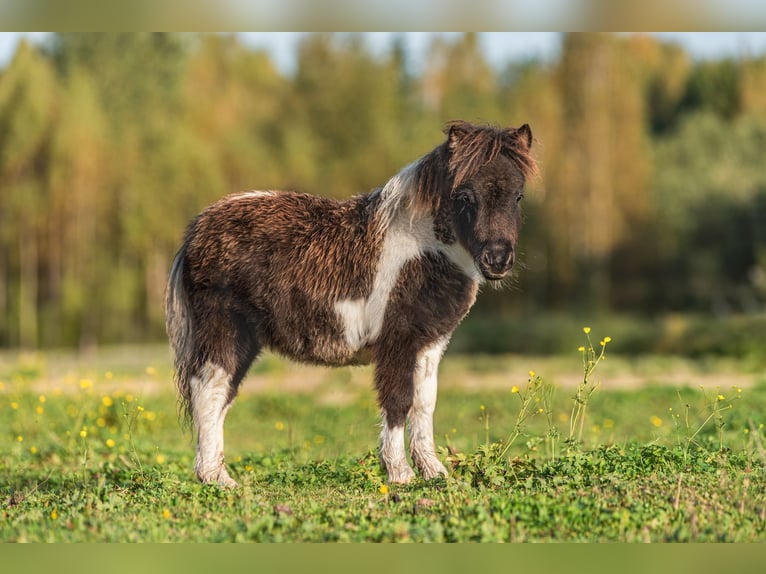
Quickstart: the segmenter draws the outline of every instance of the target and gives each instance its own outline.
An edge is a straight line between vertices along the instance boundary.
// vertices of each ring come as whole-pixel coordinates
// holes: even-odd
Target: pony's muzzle
[[[504,277],[509,272],[513,265],[514,259],[514,251],[511,243],[504,241],[494,241],[486,243],[481,251],[480,263],[481,271],[487,279],[499,279]]]

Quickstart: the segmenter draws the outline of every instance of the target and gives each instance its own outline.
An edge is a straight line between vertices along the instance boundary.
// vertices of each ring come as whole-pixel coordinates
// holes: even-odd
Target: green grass
[[[387,487],[375,454],[379,420],[367,369],[318,370],[292,366],[271,358],[252,374],[226,423],[227,454],[232,474],[242,485],[233,492],[199,484],[193,479],[193,440],[178,424],[166,349],[122,349],[87,358],[50,354],[0,356],[0,502],[3,514],[0,541],[744,541],[766,542],[766,484],[765,465],[766,381],[754,374],[745,387],[709,386],[710,374],[720,373],[722,384],[743,373],[714,364],[609,358],[595,378],[602,384],[589,400],[580,443],[566,445],[575,388],[564,383],[579,370],[577,358],[446,358],[441,369],[442,385],[435,422],[437,444],[453,472],[449,479]],[[546,381],[562,381],[541,413],[535,395],[527,394],[533,412],[520,426],[521,433],[502,457],[498,456],[515,427],[530,367]],[[613,389],[609,380],[644,373],[644,384]],[[695,377],[702,377],[706,385],[694,387]]]

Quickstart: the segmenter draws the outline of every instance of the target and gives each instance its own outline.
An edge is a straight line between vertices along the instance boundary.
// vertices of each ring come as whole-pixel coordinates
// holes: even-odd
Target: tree
[[[113,196],[106,192],[113,175],[110,169],[113,153],[108,135],[108,124],[90,74],[76,67],[63,81],[58,116],[53,128],[51,147],[51,161],[47,180],[50,196],[47,212],[47,249],[41,261],[46,271],[46,303],[44,307],[47,330],[45,337],[48,344],[60,344],[66,341],[77,341],[82,348],[91,345],[99,338],[99,325],[109,302],[107,285],[111,283],[110,265],[113,246],[110,235],[115,203]]]
[[[287,125],[302,125],[306,127],[302,134],[303,144],[300,149],[304,155],[311,154],[314,166],[322,167],[314,172],[311,188],[318,193],[343,197],[368,190],[383,183],[413,157],[403,158],[411,149],[410,143],[400,139],[397,122],[399,90],[397,68],[389,61],[377,61],[369,52],[359,36],[339,37],[324,35],[314,35],[307,38],[299,48],[297,73],[294,82],[294,98],[290,101],[286,112],[292,118]]]
[[[115,289],[101,291],[93,304],[99,311],[97,325],[89,326],[79,337],[83,345],[103,339],[140,337],[152,330],[159,331],[162,324],[162,302],[165,272],[158,269],[169,264],[168,219],[173,217],[172,205],[184,205],[177,188],[166,186],[173,174],[173,155],[180,147],[173,144],[182,131],[183,117],[181,80],[186,72],[185,38],[170,34],[121,34],[57,34],[50,53],[62,79],[81,74],[89,75],[96,96],[92,109],[101,109],[106,122],[102,132],[109,141],[109,175],[97,191],[103,224],[109,226],[110,232],[106,243],[92,247],[108,260],[109,278]],[[88,275],[97,277],[98,257],[89,257]],[[163,203],[163,211],[157,211],[157,203]]]
[[[497,122],[500,118],[500,111],[498,107],[495,74],[486,61],[480,48],[478,35],[474,31],[463,35],[458,42],[451,43],[439,37],[431,44],[427,65],[422,80],[422,96],[425,103],[443,123],[454,119],[462,119],[478,122]]]
[[[49,63],[36,49],[22,40],[9,67],[0,79],[0,180],[4,181],[0,195],[0,284],[6,286],[0,293],[0,310],[5,317],[0,323],[6,323],[6,332],[0,325],[0,337],[10,343],[33,348],[38,345],[38,301],[39,297],[38,260],[40,253],[40,239],[43,231],[46,196],[44,173],[48,160],[50,129],[56,110],[56,80]]]
[[[662,293],[665,308],[723,311],[729,310],[750,311],[758,308],[764,296],[759,279],[766,271],[766,176],[763,171],[763,150],[766,139],[766,120],[759,115],[741,116],[732,124],[712,112],[700,112],[686,117],[675,134],[658,143],[656,157],[655,202],[662,207],[658,211],[658,237],[663,247]]]
[[[564,40],[559,75],[562,108],[561,143],[556,157],[549,160],[546,212],[550,218],[551,242],[549,259],[556,291],[568,299],[577,285],[585,285],[585,303],[594,306],[606,306],[609,301],[612,279],[609,272],[610,254],[649,215],[648,186],[650,173],[649,144],[641,78],[635,61],[625,47],[624,40],[606,34],[567,34]]]

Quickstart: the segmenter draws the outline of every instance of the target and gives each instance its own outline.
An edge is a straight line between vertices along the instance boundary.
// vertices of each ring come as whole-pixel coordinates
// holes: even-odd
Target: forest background
[[[298,45],[293,72],[280,71],[269,52],[247,46],[235,35],[161,34],[53,34],[41,44],[22,41],[0,75],[0,347],[89,349],[106,344],[164,340],[163,296],[168,269],[189,221],[205,206],[228,193],[251,189],[292,189],[341,198],[371,190],[442,141],[445,121],[458,118],[507,126],[532,125],[542,176],[528,184],[520,257],[522,265],[509,289],[485,291],[451,347],[460,352],[559,352],[571,346],[572,326],[601,323],[615,340],[615,351],[735,356],[766,364],[766,57],[745,55],[696,61],[682,46],[650,35],[563,33],[556,58],[512,60],[500,69],[488,63],[474,32],[457,37],[433,39],[422,66],[413,66],[406,42],[395,36],[385,54],[373,53],[359,35],[307,34]]]

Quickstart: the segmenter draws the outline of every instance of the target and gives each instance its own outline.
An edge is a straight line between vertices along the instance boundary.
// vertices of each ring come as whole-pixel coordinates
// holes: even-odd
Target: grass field
[[[193,439],[179,427],[166,346],[110,348],[92,355],[6,353],[0,356],[0,540],[8,541],[766,541],[766,487],[764,441],[766,417],[766,376],[723,359],[694,361],[655,357],[629,359],[610,354],[582,387],[583,365],[578,357],[445,357],[440,372],[440,392],[435,424],[437,443],[453,474],[447,479],[401,486],[386,485],[375,455],[378,416],[368,368],[329,370],[292,365],[269,355],[254,368],[226,422],[227,459],[241,488],[230,491],[198,484],[193,477]]]

